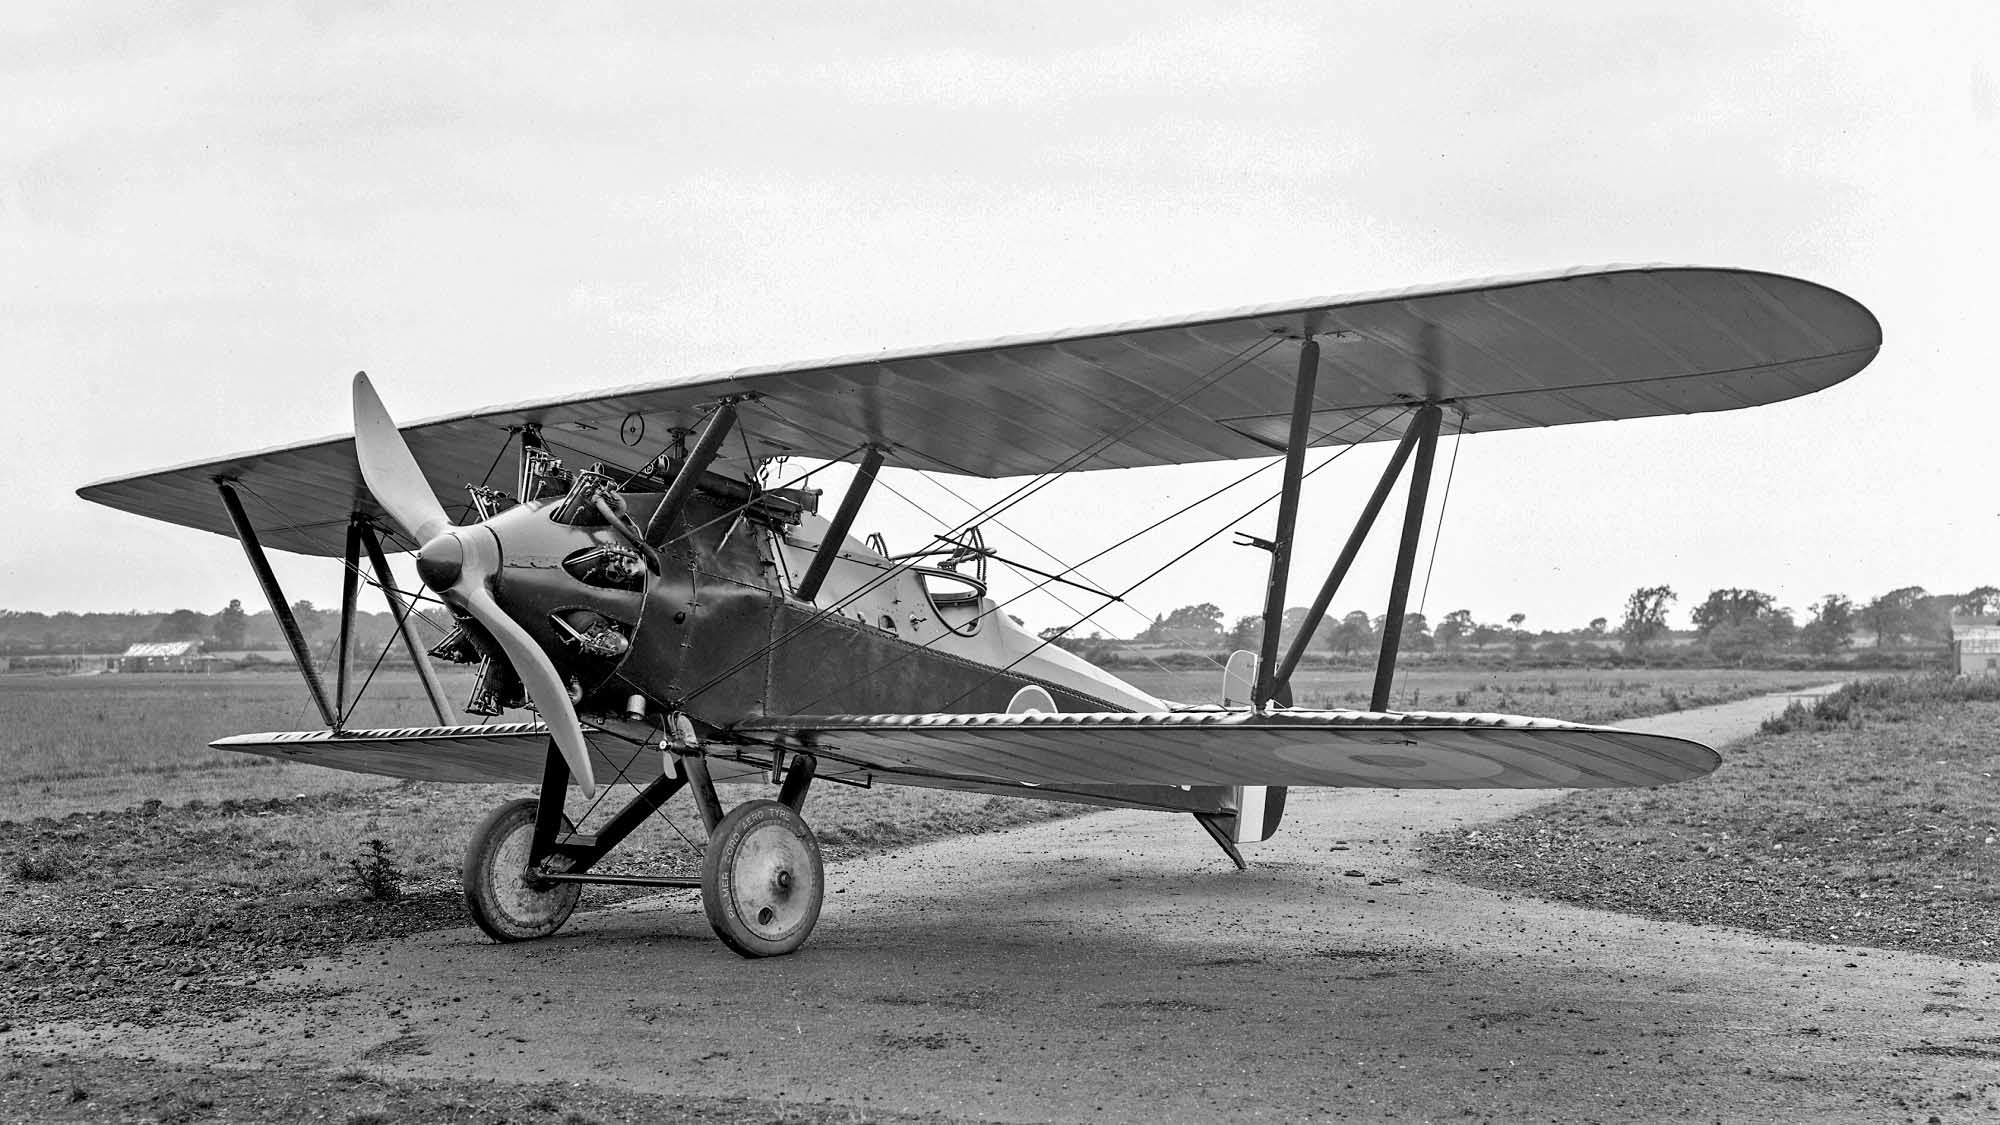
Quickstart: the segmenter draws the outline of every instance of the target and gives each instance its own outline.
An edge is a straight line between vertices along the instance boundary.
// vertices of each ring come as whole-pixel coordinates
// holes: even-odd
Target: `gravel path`
[[[1467,887],[1426,873],[1413,847],[1423,832],[1502,817],[1546,798],[1537,793],[1298,792],[1284,830],[1235,873],[1193,824],[1152,814],[1114,813],[924,846],[830,869],[828,906],[814,940],[795,957],[746,963],[715,943],[691,896],[669,895],[579,917],[557,939],[520,946],[488,946],[463,928],[368,944],[242,986],[269,1002],[172,1028],[61,1019],[0,1034],[17,1054],[111,1053],[189,1065],[364,1070],[416,1080],[584,1081],[667,1098],[697,1094],[997,1120],[1313,1119],[1794,1120],[1970,1120],[1999,1111],[2000,973],[1994,965],[1784,942],[1738,931],[1645,921]],[[1627,724],[1717,742],[1745,732],[1785,700],[1777,697]]]

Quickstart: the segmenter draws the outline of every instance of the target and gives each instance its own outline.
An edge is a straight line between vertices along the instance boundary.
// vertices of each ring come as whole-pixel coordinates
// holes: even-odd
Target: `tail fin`
[[[1224,707],[1257,707],[1260,703],[1252,697],[1255,693],[1260,661],[1257,655],[1246,650],[1237,650],[1231,654],[1225,666],[1221,702]],[[1283,707],[1289,707],[1293,704],[1289,682],[1281,682],[1272,686],[1273,699],[1262,701]]]
[[[1255,706],[1255,701],[1251,699],[1254,691],[1258,661],[1257,655],[1245,650],[1237,650],[1231,654],[1225,667],[1221,702],[1224,707]]]
[[[1227,811],[1212,813],[1195,813],[1195,818],[1239,869],[1248,869],[1237,844],[1267,841],[1277,830],[1284,810],[1287,788],[1282,786],[1235,786],[1228,790]]]
[[[1226,803],[1228,811],[1211,814],[1197,814],[1197,819],[1239,867],[1246,866],[1235,844],[1261,842],[1275,834],[1282,819],[1287,793],[1286,787],[1239,785],[1230,788]],[[1239,650],[1232,653],[1225,666],[1221,702],[1226,707],[1258,705],[1252,697],[1255,690],[1259,658],[1251,652]]]
[[[1240,843],[1252,843],[1264,841],[1275,835],[1281,822],[1287,797],[1287,786],[1237,786],[1232,789],[1236,811],[1231,826],[1233,839]]]

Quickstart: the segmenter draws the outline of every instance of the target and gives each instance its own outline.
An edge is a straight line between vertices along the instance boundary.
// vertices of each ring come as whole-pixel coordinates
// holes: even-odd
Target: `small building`
[[[1953,613],[1950,620],[1954,675],[1961,676],[2000,676],[2000,615],[1964,615]]]
[[[116,669],[121,672],[185,672],[202,670],[204,666],[200,641],[185,641],[144,643],[134,644],[116,658]]]

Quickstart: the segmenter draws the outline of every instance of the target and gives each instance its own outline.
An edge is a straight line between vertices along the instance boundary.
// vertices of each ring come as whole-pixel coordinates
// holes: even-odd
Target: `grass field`
[[[210,750],[206,743],[228,734],[321,726],[303,685],[291,674],[0,677],[0,826],[14,821],[12,832],[0,832],[0,862],[46,864],[50,874],[116,889],[138,886],[210,886],[228,894],[305,895],[342,890],[363,841],[383,839],[414,893],[454,886],[467,834],[491,808],[511,798],[532,794],[532,787],[407,782]],[[831,856],[1074,814],[1081,806],[893,787],[862,789],[823,783],[814,790],[811,809],[815,832]],[[699,825],[683,797],[616,853],[621,863],[649,869],[686,869],[698,856]],[[358,727],[424,724],[435,722],[414,675],[380,677],[352,722]],[[631,789],[617,786],[589,813],[571,811],[585,829],[614,812]],[[724,786],[725,805],[753,794],[758,786]],[[463,699],[470,681],[462,676],[446,682],[448,698]]]
[[[193,765],[241,764],[243,756],[205,750],[206,743],[222,736],[250,731],[310,729],[324,725],[300,680],[288,672],[206,674],[141,674],[49,677],[0,676],[0,740],[4,740],[9,780],[62,780],[120,772],[171,771]],[[414,674],[383,674],[370,686],[349,725],[392,726],[436,722]],[[471,679],[461,674],[445,681],[447,698],[457,703],[470,691]]]
[[[238,894],[301,894],[341,886],[363,840],[384,839],[414,888],[442,888],[454,882],[467,831],[494,805],[527,792],[526,787],[409,783],[209,750],[208,741],[237,732],[317,727],[317,715],[297,678],[283,674],[0,677],[0,822],[148,809],[90,857],[59,832],[23,831],[0,843],[7,857],[46,855],[57,870],[87,872],[114,888],[196,878]],[[1797,673],[1668,671],[1634,674],[1420,670],[1403,681],[1411,701],[1456,709],[1523,712],[1603,722],[1797,686],[1814,679]],[[813,797],[814,828],[831,852],[882,847],[1073,813],[1077,806],[888,787],[864,790],[822,784]],[[414,675],[379,676],[353,723],[389,726],[433,722]],[[1366,672],[1310,669],[1297,679],[1303,705],[1360,706],[1370,685]],[[635,837],[619,854],[639,866],[685,867],[696,849],[664,823]],[[1134,677],[1142,686],[1171,698],[1204,699],[1221,683],[1217,675],[1153,672]],[[192,852],[213,857],[199,875],[177,875],[158,857]],[[682,801],[668,806],[686,838],[700,835]],[[462,675],[446,683],[448,696],[462,699],[470,684]]]
[[[1631,669],[1616,671],[1581,669],[1483,669],[1471,667],[1403,668],[1396,680],[1390,706],[1405,710],[1465,711],[1531,715],[1600,724],[1836,681],[1833,673],[1742,669]],[[1300,707],[1367,708],[1372,690],[1372,669],[1304,667],[1293,676],[1294,703]],[[1223,680],[1220,669],[1196,671],[1120,668],[1119,674],[1140,688],[1164,698],[1185,702],[1218,701]]]
[[[264,799],[388,785],[388,781],[206,749],[215,738],[250,732],[317,728],[324,725],[299,678],[288,672],[188,675],[0,676],[0,820],[63,815],[78,811],[129,808],[153,798],[171,806],[193,800]],[[436,722],[414,673],[378,675],[355,714],[354,726],[394,726]],[[469,694],[471,678],[460,674],[445,679],[446,697],[456,703]]]
[[[171,808],[195,800],[264,800],[388,786],[394,782],[206,749],[210,741],[234,733],[319,727],[318,715],[298,678],[285,673],[227,673],[211,675],[109,675],[80,677],[0,676],[0,821],[128,808],[156,799]],[[1407,670],[1398,682],[1397,707],[1527,714],[1602,723],[1820,683],[1826,674],[1748,670],[1563,671],[1500,671],[1448,668]],[[414,674],[378,675],[350,723],[355,726],[399,726],[434,722]],[[1298,704],[1311,707],[1365,707],[1373,676],[1362,669],[1305,669],[1295,677]],[[1128,674],[1139,687],[1172,700],[1201,701],[1219,696],[1221,673],[1147,670]],[[461,674],[446,679],[446,696],[456,703],[469,692],[470,678]]]
[[[1724,767],[1701,783],[1655,789],[1582,791],[1527,815],[1475,831],[1437,834],[1428,841],[1428,856],[1439,868],[1475,881],[1571,902],[1686,922],[1731,925],[1802,940],[1922,951],[1985,961],[2000,960],[2000,742],[2000,681],[1916,677],[1879,679],[1849,686],[1812,708],[1797,707],[1759,736],[1724,749]]]

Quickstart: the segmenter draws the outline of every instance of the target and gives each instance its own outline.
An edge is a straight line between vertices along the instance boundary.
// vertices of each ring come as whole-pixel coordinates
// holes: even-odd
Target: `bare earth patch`
[[[1901,997],[1892,1031],[1820,1033],[1854,992],[1820,979],[1849,953],[1737,948],[1742,938],[1697,936],[1719,950],[1693,970],[1678,936],[1673,961],[1606,955],[1648,923],[1576,911],[1556,928],[1527,904],[1426,877],[1408,846],[1418,830],[1458,817],[1417,794],[1311,793],[1249,874],[1229,871],[1186,823],[1120,812],[1015,836],[999,849],[969,838],[906,853],[888,848],[1060,814],[1060,806],[904,790],[816,790],[811,812],[854,908],[802,955],[746,969],[713,949],[697,914],[637,905],[578,918],[574,940],[506,950],[429,937],[354,946],[463,923],[453,872],[466,824],[513,788],[398,785],[380,790],[0,823],[0,1018],[11,1044],[0,1070],[0,1120],[602,1121],[660,1119],[729,1122],[903,1121],[1022,1115],[1014,1076],[1058,1099],[1034,1116],[1227,1116],[1286,1106],[1323,1116],[1508,1118],[1560,1103],[1582,1119],[1645,1119],[1648,1106],[1734,1106],[1746,1120],[1788,1120],[1850,1100],[1849,1120],[1875,1120],[1886,1107],[1991,1113],[1995,1088],[1967,1077],[1988,1065],[1992,986],[1961,968],[1852,956],[1885,970],[1864,995]],[[1816,893],[1820,867],[1782,855],[1857,812],[1828,802],[1838,783],[1795,781],[1708,793],[1682,810],[1713,822],[1669,839],[1713,846],[1728,822],[1778,819],[1751,800],[1783,793],[1804,829],[1746,852],[1733,883]],[[1922,890],[1942,822],[1930,807],[1992,780],[1990,757],[1969,776],[1953,768],[1895,791],[1909,820],[1854,838],[1854,856],[1908,845],[1873,882]],[[365,839],[384,838],[404,870],[401,899],[369,902],[353,887],[349,862]],[[1577,821],[1569,830],[1632,830],[1620,855],[1681,854],[1636,832],[1657,809],[1631,806],[1624,825]],[[1488,852],[1489,867],[1527,861],[1530,851],[1460,846],[1478,832],[1436,837],[1427,864]],[[635,862],[675,866],[693,853],[665,828],[639,842]],[[1254,1025],[1257,1066],[1202,1061]],[[1745,1031],[1746,1012],[1782,1012],[1796,989],[1818,990],[1797,1014]],[[609,979],[630,1003],[560,1005]],[[1465,801],[1445,801],[1484,833],[1514,832]],[[1990,851],[1970,850],[1963,885],[1991,882]],[[1914,726],[1885,738],[1892,746],[1934,746],[1937,733]],[[1996,701],[1960,730],[1973,756]],[[1780,986],[1760,958],[1813,970]],[[1861,731],[1921,720],[1863,713]],[[1991,808],[1967,813],[1962,836],[1994,821]],[[1740,750],[1724,772],[1754,773],[1755,753]],[[1945,914],[1922,925],[1981,925],[1978,916]],[[1705,783],[1631,798],[1695,797]],[[1840,750],[1820,755],[1870,775]],[[673,974],[626,976],[666,961]],[[1840,1074],[1837,1092],[1805,1078]],[[796,1033],[810,1048],[772,1050]],[[1797,766],[1766,758],[1768,776]]]
[[[476,1080],[426,1081],[393,1078],[357,1068],[331,1073],[311,1068],[237,1070],[174,1065],[139,1059],[15,1058],[0,1070],[0,1111],[9,1120],[47,1122],[119,1120],[179,1125],[213,1121],[332,1121],[347,1125],[537,1123],[568,1125],[667,1120],[704,1125],[850,1125],[855,1122],[943,1123],[951,1118],[874,1113],[858,1117],[851,1108],[749,1098],[676,1097],[666,1113],[660,1098],[574,1082],[515,1084]]]
[[[263,985],[271,973],[356,943],[463,925],[467,922],[456,870],[466,827],[514,788],[409,782],[386,788],[296,798],[77,814],[23,823],[0,821],[0,872],[8,893],[0,912],[0,1031],[49,1020],[85,1018],[144,1025],[220,1018],[271,999]],[[944,836],[1077,814],[1083,807],[951,793],[824,786],[810,805],[829,863]],[[639,833],[607,869],[697,872],[700,854],[665,826]],[[368,898],[357,885],[355,864],[368,856],[355,842],[386,839],[402,870],[392,900]],[[638,889],[594,888],[584,897],[583,910],[607,907],[648,893]]]

